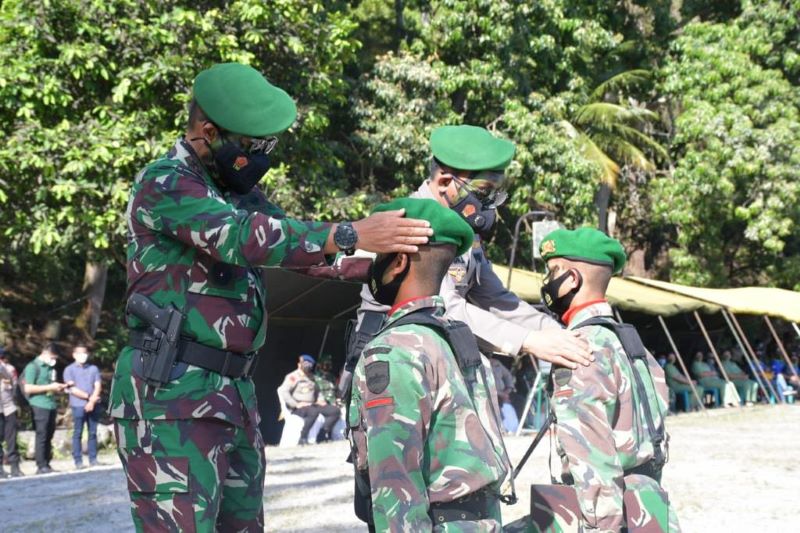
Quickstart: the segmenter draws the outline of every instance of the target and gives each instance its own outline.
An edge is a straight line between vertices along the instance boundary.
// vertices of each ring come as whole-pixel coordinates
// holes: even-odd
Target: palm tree
[[[568,136],[576,142],[584,156],[598,165],[601,170],[599,189],[594,200],[598,208],[599,226],[602,231],[608,232],[608,209],[611,193],[616,186],[621,167],[627,165],[638,170],[651,171],[656,167],[651,155],[667,159],[667,151],[645,131],[648,125],[658,120],[658,115],[652,111],[624,99],[623,94],[626,90],[651,78],[648,70],[631,70],[615,75],[602,83],[590,94],[590,101],[576,110],[570,120],[560,121]]]

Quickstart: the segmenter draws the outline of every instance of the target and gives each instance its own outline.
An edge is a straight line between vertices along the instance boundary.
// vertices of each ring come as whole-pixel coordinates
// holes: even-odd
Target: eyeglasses
[[[231,139],[238,143],[241,148],[250,154],[260,154],[267,155],[274,149],[278,142],[278,138],[273,136],[264,138],[257,138],[242,136],[234,134],[227,134]]]
[[[468,179],[461,178],[453,174],[450,176],[460,185],[459,190],[468,193],[472,193],[486,208],[496,208],[502,205],[507,199],[508,195],[502,186],[505,178],[504,174],[490,171],[483,171]]]

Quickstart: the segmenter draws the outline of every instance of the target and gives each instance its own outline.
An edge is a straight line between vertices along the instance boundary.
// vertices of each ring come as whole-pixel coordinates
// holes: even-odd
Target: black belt
[[[627,476],[633,474],[647,476],[660,483],[660,480],[662,467],[657,466],[655,460],[652,459],[642,464],[623,471],[623,475]]]
[[[429,514],[434,525],[447,522],[462,521],[476,521],[491,518],[495,509],[497,499],[497,495],[488,488],[485,488],[469,494],[461,498],[448,502],[430,503]]]
[[[252,376],[255,366],[257,352],[252,352],[248,354],[241,354],[210,347],[182,337],[179,342],[178,353],[176,361],[187,363],[234,379]],[[149,341],[153,338],[148,330],[131,330],[128,345],[146,352],[149,347]]]

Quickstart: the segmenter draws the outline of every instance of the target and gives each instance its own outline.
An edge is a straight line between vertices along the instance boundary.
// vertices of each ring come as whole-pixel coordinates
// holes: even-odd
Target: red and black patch
[[[366,384],[369,391],[374,394],[380,394],[386,390],[390,381],[389,363],[385,361],[376,361],[366,365],[365,370]]]
[[[378,398],[365,402],[365,408],[369,409],[371,408],[385,406],[393,405],[394,403],[393,397],[382,397]]]
[[[243,156],[238,156],[234,162],[233,168],[238,171],[239,170],[244,167],[248,165],[249,161],[247,157]]]

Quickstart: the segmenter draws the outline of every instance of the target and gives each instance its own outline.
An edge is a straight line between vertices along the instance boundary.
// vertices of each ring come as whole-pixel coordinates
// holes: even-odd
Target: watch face
[[[334,242],[342,250],[353,248],[357,241],[357,236],[355,231],[350,224],[339,224],[334,235]]]

